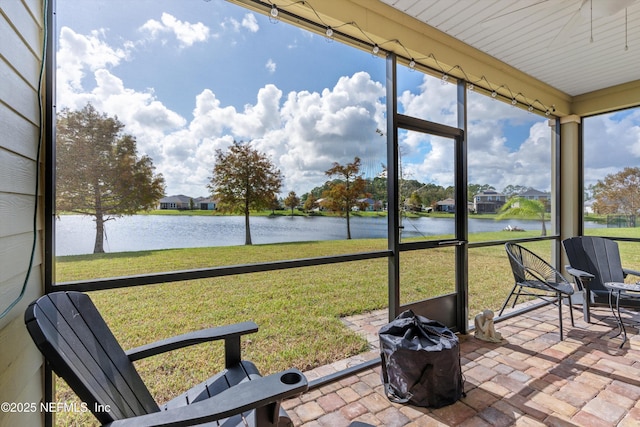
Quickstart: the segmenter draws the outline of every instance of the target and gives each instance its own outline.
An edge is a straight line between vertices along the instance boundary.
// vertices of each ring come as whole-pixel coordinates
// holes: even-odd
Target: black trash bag
[[[457,336],[443,324],[415,314],[409,310],[402,313],[390,323],[382,327],[379,332],[382,366],[381,376],[388,399],[396,403],[409,403],[417,406],[437,408],[456,403],[464,394],[464,387],[460,361],[459,344]]]

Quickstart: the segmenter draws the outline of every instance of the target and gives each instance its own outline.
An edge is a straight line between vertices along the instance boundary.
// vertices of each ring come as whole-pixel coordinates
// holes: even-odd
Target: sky
[[[584,119],[585,145],[585,188],[597,182],[609,174],[614,174],[620,171],[625,167],[640,167],[640,107],[607,114],[589,117]]]
[[[360,156],[367,178],[381,173],[385,158],[386,106],[385,59],[220,0],[58,0],[57,5],[57,108],[80,109],[90,101],[97,109],[125,123],[125,132],[136,136],[139,153],[151,156],[157,171],[165,177],[167,195],[209,196],[207,186],[213,171],[216,149],[224,150],[234,141],[250,141],[255,148],[268,155],[284,176],[283,197],[291,190],[301,195],[326,181],[325,171],[335,162],[345,164]],[[550,191],[550,130],[547,119],[469,90],[469,183],[488,184],[499,190],[510,184]],[[635,110],[588,119],[595,138],[614,142],[615,150],[603,145],[589,153],[587,183],[640,158],[640,112]],[[456,86],[400,66],[398,106],[402,113],[453,126],[456,122]],[[453,184],[453,141],[407,132],[400,134],[403,177],[445,186]]]

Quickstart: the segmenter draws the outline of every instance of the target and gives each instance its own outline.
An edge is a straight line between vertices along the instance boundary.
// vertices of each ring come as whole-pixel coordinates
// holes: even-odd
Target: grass
[[[91,293],[92,298],[125,349],[196,329],[253,319],[260,326],[259,332],[243,339],[243,356],[255,362],[264,374],[294,367],[305,370],[357,354],[367,349],[366,341],[349,330],[341,322],[340,317],[388,307],[387,258],[371,260],[137,287]],[[359,252],[387,248],[384,238],[243,246],[198,248],[60,257],[56,266],[58,282],[178,270]],[[192,347],[138,362],[136,366],[156,399],[164,402],[222,368],[223,348],[219,342]],[[403,252],[401,258],[401,303],[416,301],[454,291],[454,248],[444,248]],[[469,268],[470,318],[486,307],[497,311],[512,286],[511,272],[502,245],[469,249]],[[471,239],[486,241],[536,236],[540,231],[527,231],[522,233],[498,232],[473,234]],[[551,241],[540,241],[525,245],[548,259],[551,252]],[[60,414],[60,420],[65,424],[90,422],[92,415]],[[58,401],[73,399],[73,394],[64,384],[59,389]],[[635,265],[640,265],[640,255],[634,255]]]

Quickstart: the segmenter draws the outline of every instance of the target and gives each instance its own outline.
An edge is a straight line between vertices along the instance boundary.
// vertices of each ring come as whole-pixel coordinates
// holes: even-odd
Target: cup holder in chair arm
[[[298,370],[294,368],[266,376],[253,379],[250,381],[240,383],[221,393],[230,393],[235,396],[233,400],[237,400],[240,394],[246,391],[248,395],[250,394],[252,399],[263,400],[265,404],[299,395],[308,390],[308,382],[305,376]]]
[[[303,374],[296,370],[292,370],[285,372],[281,373],[280,377],[280,381],[284,384],[291,385],[295,385],[301,383],[302,381],[307,382]]]

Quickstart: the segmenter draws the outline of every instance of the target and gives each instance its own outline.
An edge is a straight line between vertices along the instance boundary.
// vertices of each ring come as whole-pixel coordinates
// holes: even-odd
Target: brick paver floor
[[[546,307],[497,323],[496,328],[506,339],[498,345],[476,340],[472,335],[460,335],[461,362],[465,383],[466,396],[454,404],[443,408],[433,409],[391,403],[385,396],[381,382],[379,366],[322,386],[283,403],[296,426],[315,427],[319,426],[336,427],[347,426],[355,420],[375,426],[462,426],[469,427],[500,426],[640,426],[640,337],[635,326],[628,327],[628,340],[622,349],[618,348],[622,340],[615,336],[617,327],[607,307],[595,307],[592,312],[592,323],[583,322],[581,310],[574,310],[575,327],[571,326],[567,311],[564,318],[565,340],[560,342],[557,327],[557,307]],[[369,341],[372,351],[306,372],[308,379],[312,380],[380,356],[377,330],[387,322],[387,312],[383,310],[343,319],[344,323]],[[625,315],[625,323],[640,322],[640,316],[628,311]]]

